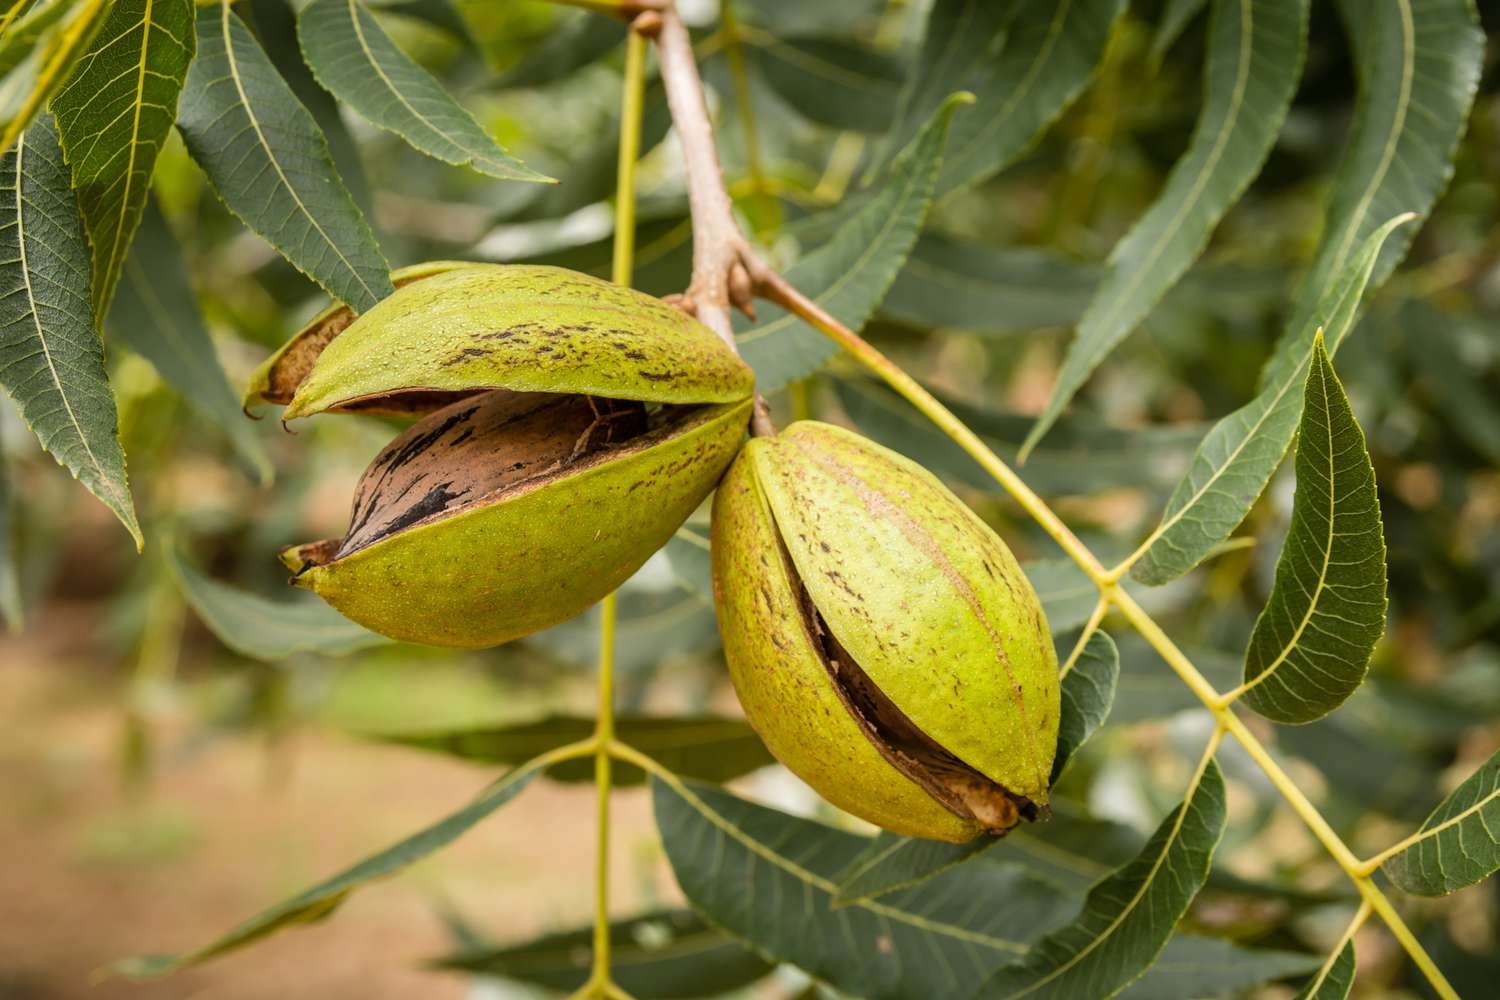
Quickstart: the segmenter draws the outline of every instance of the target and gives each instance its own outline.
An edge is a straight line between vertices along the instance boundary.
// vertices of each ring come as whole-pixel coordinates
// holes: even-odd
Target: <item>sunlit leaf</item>
[[[1272,591],[1252,633],[1246,655],[1244,700],[1259,713],[1281,723],[1309,723],[1341,705],[1363,680],[1375,646],[1384,630],[1386,603],[1385,549],[1374,471],[1360,428],[1319,336],[1307,377],[1295,465],[1297,483],[1288,537],[1278,562]]]
[[[892,57],[846,39],[831,37],[776,37],[757,30],[747,35],[752,61],[775,92],[797,112],[814,121],[833,128],[869,132],[883,132],[891,123],[891,108],[899,95],[903,76],[900,63]]]
[[[610,927],[610,964],[612,979],[631,995],[672,1000],[714,996],[743,988],[766,976],[774,967],[689,910],[664,910],[613,922]],[[582,927],[514,945],[467,948],[436,960],[437,967],[523,982],[551,990],[571,992],[583,985],[591,972],[593,927]]]
[[[909,254],[925,221],[950,124],[958,101],[945,102],[853,216],[842,224],[827,243],[798,260],[786,273],[786,280],[852,329],[859,330],[875,310]],[[794,316],[770,305],[761,305],[760,321],[737,336],[742,355],[755,370],[760,391],[769,392],[819,369],[837,353],[837,348],[823,335]]]
[[[315,0],[299,14],[298,35],[307,62],[322,85],[372,123],[400,136],[414,147],[446,163],[466,165],[483,174],[503,179],[537,181],[548,180],[503,150],[467,110],[458,104],[433,76],[403,53],[359,0]]]
[[[1145,975],[1116,996],[1128,1000],[1181,1000],[1188,997],[1215,997],[1231,995],[1271,981],[1299,975],[1317,967],[1319,958],[1302,953],[1243,947],[1225,939],[1178,933],[1172,938]]]
[[[409,837],[297,895],[266,910],[204,946],[178,955],[141,956],[116,963],[113,972],[133,978],[146,978],[165,975],[255,942],[289,926],[318,922],[332,914],[353,891],[374,880],[394,875],[452,842],[518,795],[536,774],[534,769],[514,770],[481,792],[469,805]]]
[[[364,311],[392,291],[388,269],[371,231],[333,167],[327,144],[312,117],[297,100],[241,19],[225,4],[200,10],[197,17],[198,55],[191,68],[180,106],[178,124],[189,150],[227,206],[303,272],[357,311]]]
[[[0,42],[0,112],[0,151],[7,152],[42,110],[46,102],[67,79],[80,55],[94,38],[110,8],[109,0],[43,0],[8,28]]]
[[[168,553],[172,569],[190,606],[215,636],[228,647],[241,655],[268,662],[277,662],[300,653],[339,656],[391,642],[344,618],[325,603],[312,597],[271,600],[204,576],[174,553]]]
[[[1261,169],[1278,133],[1301,75],[1309,0],[1215,0],[1209,33],[1203,107],[1186,152],[1175,164],[1159,197],[1112,250],[1103,282],[1082,318],[1061,367],[1049,401],[1022,449],[1022,456],[1046,433],[1094,369],[1144,318],[1201,253],[1216,225]]]
[[[1425,219],[1453,173],[1452,159],[1467,122],[1483,62],[1485,43],[1471,0],[1340,0],[1339,7],[1357,66],[1360,94],[1344,154],[1334,177],[1321,242],[1295,302],[1292,318],[1261,376],[1261,390],[1280,385],[1301,366],[1311,347],[1313,327],[1308,318],[1320,312],[1323,294],[1362,252],[1365,241],[1395,215],[1408,212]],[[1371,269],[1368,285],[1378,288],[1406,254],[1419,226],[1411,226],[1390,234]]]
[[[930,15],[924,45],[902,106],[904,119],[894,134],[901,142],[950,90],[962,87],[978,97],[974,110],[954,124],[950,149],[936,188],[939,195],[983,181],[1011,164],[1071,104],[1092,77],[1115,22],[1125,8],[1124,0],[1058,0],[1054,3],[1035,3],[1024,0],[937,0]]]
[[[695,779],[723,783],[775,762],[745,720],[719,716],[658,717],[622,714],[615,721],[618,738],[677,774]],[[551,716],[531,722],[511,725],[413,733],[372,734],[374,738],[480,762],[518,765],[551,749],[587,738],[594,729],[594,719],[574,716]],[[549,776],[563,782],[593,782],[595,765],[591,759],[565,762],[549,770]],[[640,784],[645,777],[638,767],[617,761],[612,768],[612,784],[624,786]]]
[[[1140,558],[1132,566],[1131,575],[1145,584],[1159,585],[1181,576],[1211,554],[1242,521],[1280,463],[1294,436],[1302,413],[1302,395],[1313,338],[1320,328],[1331,356],[1352,327],[1355,314],[1384,239],[1411,217],[1397,216],[1372,233],[1337,278],[1323,293],[1316,311],[1306,323],[1308,354],[1283,380],[1262,390],[1252,401],[1217,422],[1198,446],[1189,468],[1169,499],[1161,521],[1141,548]]]
[[[1443,895],[1480,882],[1500,870],[1500,752],[1497,752],[1438,806],[1418,831],[1421,838],[1385,863],[1383,869],[1395,884],[1408,892],[1425,896]]]
[[[94,312],[104,318],[148,195],[154,163],[176,117],[178,100],[196,45],[192,0],[116,0],[67,83],[50,101],[92,249]]]
[[[0,161],[0,381],[41,443],[117,516],[140,545],[141,535],[127,481],[124,456],[118,437],[118,417],[91,306],[89,249],[52,118],[43,115]]]
[[[1072,668],[1062,679],[1058,745],[1050,780],[1055,783],[1074,754],[1103,723],[1110,712],[1119,675],[1119,655],[1114,643],[1106,633],[1098,630],[1091,635]]]
[[[1353,942],[1344,944],[1337,954],[1313,976],[1297,995],[1296,1000],[1346,1000],[1351,991],[1356,972],[1355,952]]]
[[[269,483],[272,473],[270,462],[228,381],[199,312],[179,247],[155,203],[147,202],[136,239],[123,264],[119,288],[107,317],[106,330],[151,362],[163,379],[224,433],[262,484]]]
[[[1040,940],[1024,958],[1000,969],[985,982],[977,997],[988,998],[1111,996],[1146,972],[1166,945],[1176,925],[1208,875],[1212,853],[1222,833],[1225,819],[1224,783],[1216,764],[1207,758],[1187,789],[1185,802],[1168,815],[1136,858],[1092,888],[1076,921]]]
[[[713,922],[773,958],[793,963],[845,993],[877,999],[919,996],[967,996],[989,971],[1025,952],[1027,942],[1063,920],[1068,903],[1051,888],[1014,867],[987,866],[950,872],[916,887],[835,908],[829,905],[838,889],[837,878],[868,843],[866,839],[749,803],[709,785],[675,785],[652,779],[657,824],[678,882],[691,902]]]

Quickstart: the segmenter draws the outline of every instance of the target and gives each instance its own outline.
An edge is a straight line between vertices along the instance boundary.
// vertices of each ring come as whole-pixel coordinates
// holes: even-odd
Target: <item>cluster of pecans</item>
[[[281,553],[296,585],[312,590],[352,620],[398,640],[481,648],[510,641],[573,617],[615,589],[660,548],[712,491],[713,590],[726,659],[746,716],[778,759],[835,805],[891,831],[957,842],[1006,830],[1045,811],[1059,722],[1058,664],[1040,602],[1007,546],[970,509],[920,466],[849,431],[803,420],[774,435],[746,440],[754,389],[753,373],[718,336],[679,310],[634,290],[556,267],[439,262],[397,272],[398,291],[358,318],[339,306],[322,313],[265,363],[245,401],[285,404],[285,420],[325,412],[386,413],[418,418],[375,457],[358,487],[345,537],[292,547]]]

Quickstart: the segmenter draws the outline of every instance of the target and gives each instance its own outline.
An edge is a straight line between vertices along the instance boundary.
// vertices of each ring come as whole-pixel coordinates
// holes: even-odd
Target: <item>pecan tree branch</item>
[[[770,271],[750,245],[739,228],[724,181],[713,130],[689,33],[674,4],[666,3],[661,9],[644,14],[656,38],[662,79],[672,120],[683,152],[693,236],[692,280],[678,303],[737,351],[730,314],[731,305],[753,318],[755,292],[767,284]],[[764,398],[757,397],[752,427],[757,435],[773,432]]]

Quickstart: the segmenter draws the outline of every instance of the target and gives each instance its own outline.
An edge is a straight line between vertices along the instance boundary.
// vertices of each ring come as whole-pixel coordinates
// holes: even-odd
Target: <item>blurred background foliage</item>
[[[147,550],[139,557],[108,512],[60,472],[0,400],[0,435],[15,580],[0,580],[0,607],[16,631],[0,642],[0,689],[12,733],[0,737],[0,811],[21,814],[16,783],[60,781],[49,718],[89,703],[105,731],[82,841],[136,859],[155,830],[174,864],[197,849],[196,824],[213,825],[213,791],[179,799],[174,777],[226,744],[263,747],[267,810],[326,753],[328,732],[366,737],[587,713],[597,632],[590,615],[508,648],[459,654],[385,644],[351,631],[286,649],[239,604],[215,617],[215,585],[286,601],[278,547],[342,533],[355,480],[391,430],[374,417],[313,421],[286,434],[274,418],[234,427],[178,392],[112,328],[107,351]],[[1389,553],[1391,620],[1367,683],[1342,711],[1310,726],[1278,728],[1273,746],[1355,851],[1371,853],[1405,834],[1500,745],[1500,73],[1492,44],[1452,180],[1400,269],[1373,297],[1338,361],[1374,458]],[[1091,86],[1014,166],[935,202],[921,239],[865,333],[1010,457],[1047,399],[1064,350],[1110,250],[1151,201],[1187,144],[1199,107],[1207,20],[1198,2],[1137,0],[1114,29]],[[287,0],[249,0],[238,7],[324,130],[342,174],[394,266],[438,257],[543,262],[607,272],[623,26],[606,17],[538,2],[403,0],[377,5],[381,22],[405,50],[440,77],[506,148],[557,186],[501,182],[435,161],[338,108],[300,65]],[[1021,471],[1103,558],[1123,557],[1150,526],[1209,423],[1248,400],[1318,239],[1323,200],[1355,101],[1355,74],[1335,4],[1314,2],[1304,79],[1266,167],[1218,227],[1200,261],[1095,376]],[[921,0],[683,3],[705,72],[731,194],[756,240],[783,266],[822,243],[890,144],[885,134],[925,22]],[[1228,838],[1188,928],[1260,947],[1323,954],[1353,911],[1338,871],[1236,750],[1220,754],[1233,790]],[[174,133],[156,166],[155,193],[233,386],[327,302],[325,296],[223,207]],[[1190,695],[1143,644],[1126,636],[1115,711],[1060,786],[1069,808],[1137,841],[1173,803],[1209,723]],[[706,514],[624,588],[621,610],[622,711],[734,711],[702,582]],[[778,419],[807,414],[848,423],[933,467],[1003,534],[1039,580],[1064,650],[1093,604],[1033,525],[962,455],[889,392],[840,361],[774,395]],[[1178,582],[1139,597],[1223,690],[1237,681],[1241,653],[1271,580],[1292,497],[1288,464],[1224,552]],[[685,289],[691,255],[684,186],[659,87],[649,88],[646,115],[637,284],[656,295]],[[1422,938],[1464,996],[1490,995],[1500,964],[1500,891],[1493,882],[1411,907]],[[1361,937],[1359,995],[1425,995],[1400,955],[1372,927]],[[23,954],[0,953],[0,997],[74,995]],[[782,774],[765,770],[748,779],[751,796],[848,826]],[[645,831],[630,848],[645,900],[678,898]],[[519,928],[568,932],[577,916],[510,892],[505,907],[534,910]],[[489,935],[438,904],[459,944]],[[5,833],[18,844],[53,821],[45,812]],[[1500,32],[1500,4],[1485,0],[1478,13],[1491,38]],[[789,996],[803,984],[784,972],[760,989]],[[582,799],[547,822],[587,825]],[[417,809],[390,820],[399,831],[430,817]],[[160,945],[142,926],[123,950]],[[560,880],[583,858],[550,857]],[[356,768],[360,755],[341,750],[329,759]],[[656,933],[642,920],[622,941]]]

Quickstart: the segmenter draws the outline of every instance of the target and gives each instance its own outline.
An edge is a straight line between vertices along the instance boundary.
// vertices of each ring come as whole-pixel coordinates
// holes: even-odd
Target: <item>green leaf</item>
[[[1306,320],[1320,310],[1322,292],[1360,255],[1363,243],[1392,217],[1405,212],[1425,219],[1453,173],[1452,158],[1465,128],[1477,87],[1486,44],[1471,0],[1340,0],[1339,6],[1358,69],[1360,91],[1350,135],[1334,178],[1320,246],[1296,299],[1293,316],[1261,378],[1261,389],[1279,385],[1300,368],[1311,348],[1313,327]],[[1378,288],[1407,253],[1418,226],[1394,234],[1381,249],[1367,281]]]
[[[373,15],[357,0],[315,0],[299,14],[298,37],[308,64],[321,85],[372,123],[400,136],[415,148],[449,164],[466,165],[487,176],[512,180],[545,181],[550,179],[529,169],[501,148],[468,111],[458,104],[433,76],[403,53],[385,32]]]
[[[1054,4],[1025,3],[1020,0],[937,0],[930,12],[921,49],[901,101],[887,150],[899,149],[946,94],[961,88],[977,95],[976,111],[954,124],[950,157],[939,179],[936,192],[940,195],[987,180],[1018,158],[1083,90],[1100,60],[1113,25],[1126,6],[1122,0],[1061,0]]]
[[[1062,678],[1058,744],[1050,781],[1055,783],[1074,754],[1105,721],[1111,708],[1119,675],[1119,655],[1114,643],[1106,633],[1096,630],[1090,637],[1072,669]]]
[[[1385,548],[1374,471],[1360,428],[1319,336],[1306,382],[1296,461],[1296,490],[1287,541],[1279,558],[1271,594],[1253,629],[1246,655],[1244,700],[1256,711],[1276,722],[1298,724],[1314,721],[1341,705],[1363,681],[1374,647],[1384,631],[1386,606]]]
[[[1066,557],[1047,560],[1030,560],[1021,565],[1041,601],[1052,634],[1057,635],[1077,628],[1085,623],[1098,602],[1099,589],[1074,561]]]
[[[858,331],[870,317],[904,264],[925,221],[950,124],[960,99],[955,96],[944,103],[860,208],[825,244],[797,261],[785,274],[787,281],[852,329]],[[760,392],[771,392],[824,366],[837,352],[837,347],[814,328],[778,308],[763,305],[760,322],[737,336],[741,354],[755,371]]]
[[[499,77],[491,86],[495,89],[530,88],[543,86],[564,79],[586,66],[593,64],[624,45],[628,27],[617,18],[596,16],[593,12],[580,11],[551,33],[541,42],[531,47],[519,64]]]
[[[881,314],[922,329],[958,328],[974,332],[1005,331],[1028,331],[1036,328],[1073,325],[1080,318],[1082,308],[1099,284],[1102,269],[1096,264],[1077,261],[1043,249],[1027,247],[999,247],[929,232],[924,233],[882,304]]]
[[[353,891],[372,881],[394,875],[449,844],[518,795],[536,775],[533,767],[514,770],[485,789],[467,806],[390,847],[363,860],[294,897],[269,908],[210,943],[192,951],[174,955],[141,956],[116,963],[112,971],[131,978],[147,978],[165,975],[250,944],[289,926],[318,922],[332,914]]]
[[[23,609],[19,577],[16,516],[17,508],[11,483],[11,471],[3,451],[0,451],[0,620],[10,632],[19,633],[23,626]]]
[[[903,76],[901,64],[892,57],[849,40],[835,37],[775,37],[757,29],[742,29],[753,62],[772,89],[795,111],[830,128],[868,132],[884,132],[891,123],[891,110],[900,92]]]
[[[302,57],[297,37],[297,15],[287,0],[250,0],[241,4],[240,13],[254,32],[271,61],[298,99],[312,116],[327,143],[335,170],[366,219],[374,216],[373,198],[359,151],[339,110],[338,102],[315,79]]]
[[[689,910],[662,910],[610,923],[610,961],[612,980],[630,995],[671,1000],[713,996],[745,988],[770,973],[775,966],[751,952]],[[551,934],[523,944],[467,948],[436,960],[435,966],[487,976],[496,976],[571,994],[588,980],[592,961],[592,926]]]
[[[148,200],[133,247],[124,262],[118,293],[108,314],[106,329],[153,365],[158,373],[229,439],[262,486],[272,479],[271,463],[243,412],[216,354],[212,340],[196,307],[196,299],[175,239],[155,203]]]
[[[118,418],[89,298],[89,250],[52,118],[40,116],[0,162],[0,334],[0,384],[10,394],[39,441],[121,520],[140,548],[142,537],[129,491],[124,456],[118,436]]]
[[[745,720],[720,716],[664,717],[621,715],[615,720],[618,738],[679,775],[722,784],[775,762]],[[594,727],[594,719],[570,716],[551,716],[528,723],[425,733],[369,734],[378,740],[430,750],[484,763],[519,764],[551,749],[588,738]],[[595,764],[589,759],[561,763],[549,770],[549,776],[562,782],[593,782]],[[644,782],[645,774],[632,765],[616,762],[612,770],[614,785],[636,785]]]
[[[1425,396],[1447,419],[1453,431],[1494,465],[1500,466],[1500,402],[1486,384],[1485,373],[1470,361],[1464,348],[1476,346],[1490,335],[1490,331],[1470,328],[1475,325],[1420,300],[1411,299],[1402,304],[1395,321],[1399,328],[1410,332],[1407,355],[1424,382]]]
[[[1356,963],[1353,942],[1347,942],[1312,978],[1297,995],[1296,1000],[1346,1000],[1351,991],[1356,972]]]
[[[1384,863],[1383,869],[1395,884],[1407,892],[1425,896],[1439,896],[1478,883],[1500,870],[1500,788],[1500,752],[1497,752],[1438,806],[1418,831],[1420,839]]]
[[[1113,427],[1079,416],[1065,421],[1033,454],[1026,467],[1027,483],[1044,494],[1077,495],[1125,486],[1153,488],[1164,494],[1186,467],[1190,450],[1202,435],[1202,425],[1131,428]],[[923,464],[936,473],[990,493],[998,492],[994,482],[967,454],[894,392],[871,379],[840,378],[832,381],[841,405],[861,431],[895,450],[922,458]],[[1033,420],[1023,414],[977,407],[939,394],[939,399],[1005,461],[1012,461]]]
[[[1166,947],[1143,977],[1117,995],[1124,1000],[1179,1000],[1186,997],[1216,997],[1234,994],[1271,981],[1299,975],[1317,967],[1319,958],[1304,953],[1246,948],[1225,939],[1178,933],[1169,940]]]
[[[105,317],[148,194],[155,160],[176,118],[179,95],[195,50],[193,0],[115,0],[101,28],[66,84],[50,101],[93,252],[93,300],[96,317]]]
[[[1308,0],[1215,0],[1209,35],[1203,106],[1187,150],[1174,166],[1159,197],[1112,250],[1103,283],[1089,305],[1065,357],[1049,401],[1020,451],[1023,458],[1048,430],[1094,369],[1144,318],[1201,253],[1216,225],[1260,170],[1275,141],[1300,78],[1306,40]]]
[[[997,841],[991,838],[979,837],[959,845],[882,831],[837,877],[838,886],[830,905],[836,908],[872,899],[900,889],[916,886],[990,849]]]
[[[1189,468],[1173,492],[1160,523],[1139,550],[1140,558],[1132,565],[1131,577],[1151,585],[1160,585],[1181,576],[1211,554],[1242,521],[1280,463],[1295,434],[1302,412],[1301,386],[1305,383],[1311,345],[1317,330],[1321,329],[1331,356],[1352,327],[1355,314],[1384,239],[1413,216],[1395,217],[1372,233],[1323,295],[1306,328],[1309,353],[1285,379],[1262,390],[1252,401],[1217,422],[1198,446]]]
[[[1223,832],[1225,813],[1224,785],[1218,766],[1206,756],[1186,795],[1186,800],[1162,822],[1139,856],[1092,888],[1076,921],[1038,942],[1024,958],[1003,968],[989,978],[976,996],[985,998],[1112,996],[1146,972],[1166,945],[1176,925],[1208,875],[1213,849]]]
[[[67,79],[80,55],[93,39],[109,10],[109,0],[44,0],[7,29],[0,45],[0,111],[0,151],[7,152],[42,110],[47,100]]]
[[[926,995],[966,996],[991,969],[1025,951],[1027,942],[1062,920],[1068,904],[1054,889],[1011,866],[986,866],[955,871],[885,897],[831,908],[839,875],[869,842],[860,837],[754,805],[712,786],[652,780],[656,818],[666,852],[685,895],[707,918],[771,958],[792,963],[843,992],[878,1000]]]
[[[1152,59],[1159,63],[1188,26],[1207,5],[1208,0],[1167,0],[1152,40],[1151,51]]]
[[[206,577],[187,564],[178,554],[168,553],[169,563],[189,604],[214,635],[229,648],[246,657],[274,663],[300,653],[339,656],[390,643],[388,639],[368,631],[345,618],[316,598],[274,601]]]
[[[371,230],[333,168],[326,142],[308,111],[299,103],[241,19],[224,3],[218,9],[202,8],[197,15],[198,55],[191,68],[181,102],[178,124],[188,148],[225,204],[299,269],[358,312],[366,310],[392,291],[388,270]]]

